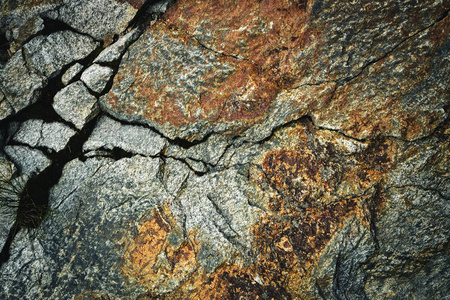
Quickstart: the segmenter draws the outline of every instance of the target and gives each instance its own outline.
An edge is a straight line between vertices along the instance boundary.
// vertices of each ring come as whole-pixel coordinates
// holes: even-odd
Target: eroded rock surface
[[[409,299],[444,299],[450,292],[450,151],[449,95],[450,71],[449,1],[380,1],[340,2],[324,0],[298,1],[155,1],[79,1],[33,1],[22,7],[6,0],[0,20],[1,32],[9,43],[1,49],[0,100],[2,166],[7,180],[27,178],[45,211],[38,226],[22,226],[16,231],[11,221],[1,228],[0,281],[2,299]],[[34,198],[19,195],[21,207]]]

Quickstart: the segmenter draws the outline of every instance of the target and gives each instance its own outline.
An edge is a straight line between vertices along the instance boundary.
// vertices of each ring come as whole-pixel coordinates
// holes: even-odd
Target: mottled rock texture
[[[21,6],[4,0],[0,29],[7,43],[1,49],[0,97],[1,155],[2,182],[30,178],[17,194],[17,219],[1,226],[0,299],[446,299],[450,293],[450,88],[450,1],[385,1],[277,0],[79,1],[30,1]],[[41,212],[39,226],[28,226],[22,219],[25,206]]]

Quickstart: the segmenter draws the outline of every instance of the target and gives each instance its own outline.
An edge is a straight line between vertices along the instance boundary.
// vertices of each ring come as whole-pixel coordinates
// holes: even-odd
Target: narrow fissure
[[[82,146],[93,130],[97,121],[98,116],[86,124],[81,131],[73,136],[69,141],[66,147],[52,156],[52,164],[45,169],[40,173],[30,178],[25,185],[19,196],[19,203],[17,211],[17,216],[14,225],[11,229],[6,242],[0,254],[0,266],[8,260],[10,247],[13,240],[19,231],[22,229],[39,227],[46,216],[48,212],[48,205],[49,191],[59,180],[62,174],[63,169],[66,163],[82,155]]]
[[[18,196],[18,205],[15,222],[11,228],[6,241],[0,253],[0,267],[9,259],[11,243],[21,229],[38,228],[48,213],[49,197],[50,190],[59,180],[66,163],[76,158],[86,159],[83,153],[83,146],[91,134],[103,113],[101,113],[84,125],[81,130],[77,130],[73,124],[65,120],[57,114],[52,105],[55,94],[65,87],[61,79],[66,70],[76,62],[64,67],[56,77],[50,79],[46,87],[42,90],[38,101],[12,116],[0,121],[0,129],[6,133],[11,123],[20,123],[32,119],[40,119],[46,122],[57,122],[62,123],[77,131],[75,135],[71,137],[64,149],[55,153],[44,151],[52,160],[52,164],[38,174],[32,176],[25,184]],[[49,34],[57,31],[66,30],[76,31],[68,25],[58,20],[44,19],[45,26],[43,30],[29,38],[28,40],[38,35]],[[72,82],[79,80],[84,70],[92,64],[94,60],[103,49],[103,42],[92,53],[82,60],[76,61],[84,66],[82,71],[70,81]],[[125,49],[119,59],[108,64],[112,68],[114,72],[101,94],[89,91],[98,98],[108,92],[111,88],[122,58],[126,51]],[[147,1],[132,21],[137,25],[142,26],[152,14],[147,14],[147,7],[159,1]],[[115,160],[125,157],[131,157],[135,155],[119,148],[114,148],[107,153]]]
[[[6,37],[6,33],[0,33],[0,65],[5,64],[8,60],[10,58],[9,51],[10,43]]]

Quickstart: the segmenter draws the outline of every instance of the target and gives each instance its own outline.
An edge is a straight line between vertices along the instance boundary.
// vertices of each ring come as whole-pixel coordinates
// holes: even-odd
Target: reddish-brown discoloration
[[[307,1],[285,1],[281,0],[269,1],[236,1],[232,3],[225,0],[217,1],[178,1],[172,9],[163,17],[170,25],[194,34],[210,47],[227,54],[241,56],[254,62],[264,73],[268,72],[275,76],[274,81],[280,79],[285,71],[289,69],[290,57],[293,49],[297,49],[308,44],[311,34],[304,29],[309,17],[307,9]],[[243,11],[248,12],[243,15]],[[264,76],[269,74],[260,74]]]
[[[356,216],[365,226],[369,227],[371,220],[383,205],[382,197],[377,192],[373,195],[365,192],[395,166],[396,144],[388,139],[380,140],[368,145],[364,151],[350,155],[344,155],[334,141],[337,135],[328,136],[315,129],[306,118],[296,126],[287,129],[280,135],[282,139],[292,141],[293,148],[283,148],[266,153],[262,165],[264,170],[263,175],[269,184],[278,193],[268,201],[268,208],[272,213],[263,218],[254,228],[254,248],[259,250],[259,255],[252,269],[266,280],[278,283],[293,295],[305,297],[301,286],[308,285],[308,276],[333,235],[341,229],[344,222],[351,216]],[[353,186],[347,190],[354,196],[339,196],[339,186]],[[335,169],[335,173],[328,171]],[[363,175],[364,179],[358,177]]]
[[[313,34],[305,28],[309,16],[305,1],[241,1],[235,5],[230,5],[229,1],[179,1],[164,15],[163,19],[144,33],[157,39],[165,39],[175,46],[164,49],[155,48],[146,55],[145,61],[133,65],[132,62],[116,75],[115,83],[121,83],[127,72],[134,75],[136,79],[131,88],[133,95],[119,98],[121,105],[112,107],[127,114],[140,115],[151,121],[161,124],[169,124],[178,127],[203,121],[210,123],[223,122],[230,124],[229,130],[238,132],[258,121],[265,113],[282,87],[290,84],[292,78],[287,74],[292,66],[292,56],[294,52],[308,44]],[[169,55],[175,55],[175,49],[179,45],[188,52],[201,52],[201,57],[209,62],[197,62],[197,58],[190,58],[178,63]],[[159,63],[156,69],[165,71],[145,71],[141,69],[147,61]],[[192,80],[198,80],[195,84],[182,80],[186,76],[193,76]],[[105,100],[109,102],[116,102],[110,94]],[[242,15],[243,8],[250,13],[246,17]],[[221,72],[221,66],[225,66],[228,71]],[[197,70],[195,75],[188,73],[193,69]],[[206,67],[209,63],[215,66],[211,68]],[[207,50],[203,45],[214,50]],[[196,34],[197,31],[207,34]]]
[[[275,195],[270,198],[267,204],[268,213],[254,226],[252,231],[254,238],[252,249],[255,259],[251,265],[242,267],[233,265],[219,268],[211,274],[197,273],[171,297],[182,299],[251,299],[262,299],[265,294],[271,299],[307,299],[311,288],[310,275],[330,241],[350,217],[355,217],[368,229],[384,207],[383,197],[376,186],[395,165],[398,149],[397,143],[389,139],[380,139],[351,154],[345,153],[336,140],[343,137],[337,133],[315,129],[310,120],[306,118],[275,134],[273,143],[280,143],[279,149],[275,149],[263,154],[262,165],[263,170],[252,175],[262,185],[264,180],[274,191]],[[349,186],[343,196],[339,186]]]
[[[280,87],[289,87],[296,81],[291,74],[294,63],[294,57],[297,51],[309,46],[319,35],[319,31],[306,27],[311,15],[306,1],[286,1],[282,0],[270,1],[236,1],[232,3],[225,0],[218,1],[179,1],[163,17],[168,24],[191,33],[208,46],[227,55],[234,55],[250,61],[256,65],[260,71],[259,76],[266,81],[270,81]],[[243,11],[249,12],[243,15]]]
[[[116,0],[117,2],[122,3],[126,2],[132,6],[132,7],[136,9],[140,9],[143,5],[145,2],[145,0]]]

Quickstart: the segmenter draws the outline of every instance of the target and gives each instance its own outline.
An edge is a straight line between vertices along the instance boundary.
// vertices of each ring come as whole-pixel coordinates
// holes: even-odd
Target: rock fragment
[[[97,93],[101,93],[104,89],[110,78],[113,74],[113,70],[109,67],[101,66],[97,64],[93,64],[85,70],[81,76],[80,80],[85,83],[87,87],[88,87],[92,90]]]
[[[50,159],[45,156],[40,150],[33,149],[26,146],[6,146],[4,150],[5,152],[11,159],[16,165],[22,174],[29,175],[40,173],[42,171],[51,164]]]
[[[48,78],[53,77],[60,73],[61,68],[70,63],[84,58],[92,52],[98,45],[94,40],[87,36],[66,30],[64,31],[59,31],[46,36],[37,36],[24,45],[24,55],[28,67],[34,70],[38,73]]]
[[[21,124],[20,128],[13,138],[17,142],[27,144],[32,147],[45,147],[53,150],[57,152],[65,148],[70,138],[76,133],[74,130],[63,124],[55,122],[49,123],[45,123],[43,120],[34,119],[28,120]]]
[[[113,44],[104,49],[96,58],[93,63],[109,63],[115,61],[117,61],[124,52],[128,46],[136,40],[142,32],[137,28],[135,28],[120,38]]]
[[[127,28],[128,22],[132,20],[139,8],[143,5],[143,1],[130,1],[134,6],[125,1],[103,0],[76,0],[74,1],[67,1],[56,10],[49,15],[54,18],[59,20],[69,25],[79,31],[91,36],[97,40],[104,40],[107,35],[119,34]]]
[[[33,103],[38,99],[41,90],[45,85],[47,81],[45,77],[36,73],[28,68],[27,63],[24,59],[21,52],[16,52],[6,65],[0,72],[0,85],[1,93],[4,98],[0,104],[0,119],[3,119],[13,114],[18,112]]]
[[[82,129],[84,125],[98,114],[99,110],[96,97],[90,94],[88,90],[80,80],[67,86],[56,94],[54,98],[53,108],[65,120],[75,125],[78,129]]]
[[[80,73],[84,66],[78,63],[76,63],[70,67],[68,68],[66,72],[62,75],[61,80],[64,85],[68,85],[69,82],[76,76]]]
[[[83,151],[85,152],[100,149],[112,150],[117,147],[128,152],[148,156],[157,156],[167,144],[166,140],[148,128],[147,128],[141,126],[125,125],[106,116],[100,118],[90,137],[83,146]]]

